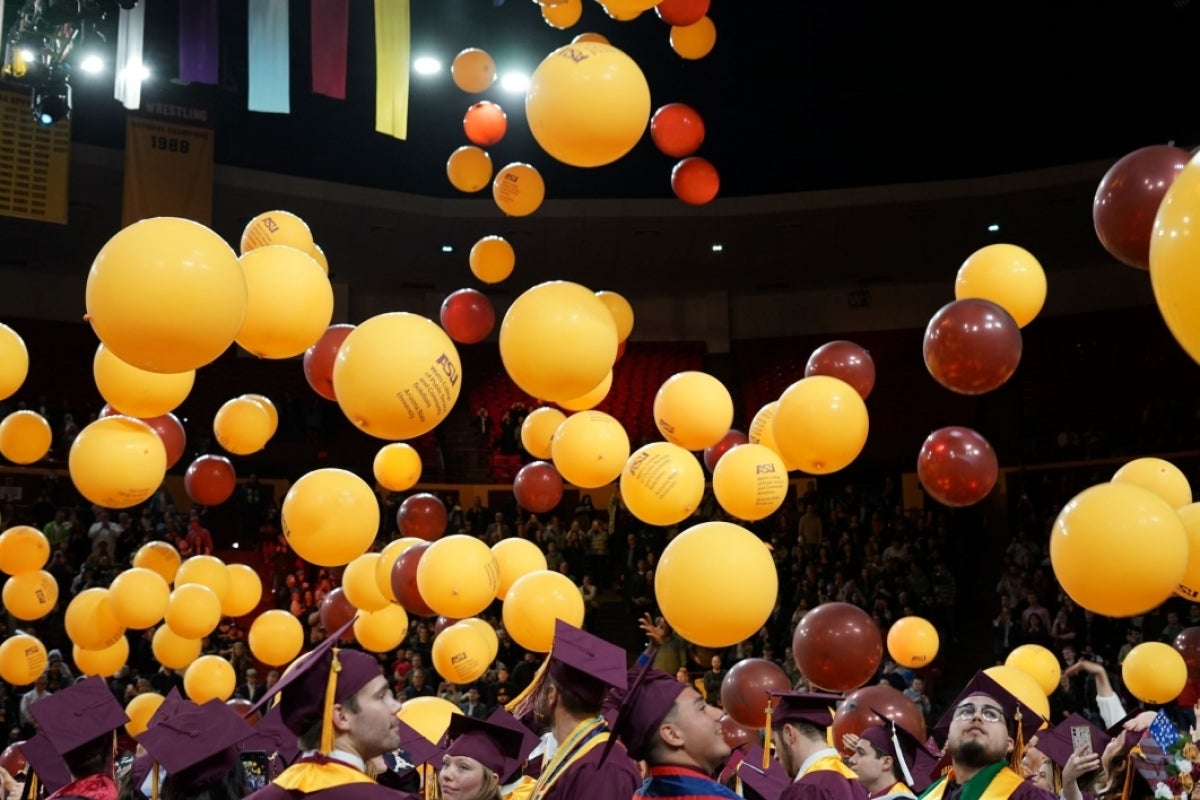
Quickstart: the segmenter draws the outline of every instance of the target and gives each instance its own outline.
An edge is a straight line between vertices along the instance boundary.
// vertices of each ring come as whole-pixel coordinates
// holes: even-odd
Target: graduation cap
[[[1010,735],[1022,743],[1030,738],[1045,722],[1044,718],[983,671],[978,671],[968,682],[935,725],[935,730],[944,733],[948,732],[958,707],[971,697],[985,697],[993,701],[1004,714],[1006,727]]]
[[[833,709],[842,699],[840,695],[817,692],[770,692],[766,712],[766,723],[764,727],[764,751],[761,764],[764,769],[769,766],[772,729],[781,725],[805,723],[820,729],[827,729],[833,722]]]
[[[490,723],[499,726],[508,728],[520,734],[523,740],[521,747],[522,757],[518,772],[530,755],[538,746],[541,742],[541,738],[536,735],[517,718],[503,709],[498,708],[486,719]],[[506,776],[501,776],[501,784],[514,780],[514,774]]]
[[[745,758],[739,766],[737,772],[738,776],[744,785],[764,800],[778,800],[784,791],[792,782],[783,767],[776,761],[767,757],[764,762],[764,753],[760,745],[754,744],[747,752]]]
[[[444,752],[446,756],[467,757],[478,761],[487,769],[497,774],[501,783],[519,769],[532,748],[525,749],[526,740],[522,732],[509,726],[500,725],[465,715],[452,715],[446,735],[450,743]]]
[[[1085,728],[1089,734],[1092,752],[1102,754],[1112,737],[1080,715],[1072,713],[1062,722],[1052,728],[1038,732],[1036,748],[1061,769],[1076,749],[1072,729],[1077,728]]]
[[[871,726],[861,731],[860,738],[869,743],[878,751],[893,758],[900,768],[901,775],[906,785],[916,793],[922,792],[932,781],[930,775],[935,770],[941,755],[930,750],[928,746],[905,728],[898,725],[885,714],[875,709],[870,710],[886,723]]]
[[[240,742],[238,746],[241,751],[264,751],[269,755],[271,778],[277,777],[280,772],[296,758],[299,753],[298,737],[283,724],[282,713],[279,707],[275,706],[263,716],[252,727],[251,735]]]
[[[63,689],[29,706],[29,711],[37,723],[40,733],[44,734],[56,751],[63,756],[102,736],[109,734],[130,721],[102,678],[93,676]]]
[[[161,707],[155,715],[159,721],[140,735],[137,741],[156,762],[164,767],[168,775],[177,777],[185,786],[200,786],[208,784],[233,770],[240,757],[239,744],[254,734],[253,728],[233,709],[220,700],[213,699],[201,705],[187,700],[172,706],[164,716]]]
[[[659,670],[652,669],[647,666],[629,673],[628,688],[614,687],[609,697],[616,712],[612,725],[613,731],[623,743],[631,757],[638,760],[645,759],[657,735],[663,719],[668,715],[683,692],[692,687],[679,681],[673,676]],[[610,739],[605,751],[606,756],[614,739]]]
[[[557,684],[579,697],[588,709],[600,709],[610,688],[624,689],[627,685],[627,658],[625,650],[598,637],[558,619],[551,650],[535,678],[521,694],[508,703],[507,708],[519,718],[525,718],[546,676],[550,676]]]
[[[45,787],[47,794],[52,793],[72,782],[72,776],[64,760],[43,733],[37,733],[21,744],[20,748],[28,763],[31,773],[29,781],[33,781],[35,777]]]

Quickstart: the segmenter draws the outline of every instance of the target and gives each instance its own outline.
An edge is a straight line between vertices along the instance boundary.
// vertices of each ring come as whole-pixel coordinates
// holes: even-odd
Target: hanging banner
[[[375,0],[376,85],[376,131],[403,140],[407,135],[407,118],[409,94],[410,30],[410,0]]]
[[[71,132],[71,123],[67,118],[47,127],[36,124],[32,117],[30,91],[1,90],[0,95],[0,215],[63,224],[68,223],[68,187]]]
[[[312,92],[333,98],[344,100],[346,96],[346,86],[348,42],[349,0],[312,0],[310,11]]]
[[[217,84],[219,75],[219,47],[218,0],[179,0],[179,80],[191,83]]]
[[[214,137],[211,109],[203,106],[175,104],[147,101],[142,111],[127,114],[122,225],[126,226],[142,219],[158,216],[172,216],[190,219],[206,225],[211,225],[213,187]]]
[[[248,107],[249,111],[290,114],[290,66],[288,0],[249,0],[248,9]]]

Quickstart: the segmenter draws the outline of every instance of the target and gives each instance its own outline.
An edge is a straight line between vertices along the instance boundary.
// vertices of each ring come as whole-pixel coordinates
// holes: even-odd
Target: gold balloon
[[[240,260],[245,276],[247,299],[245,318],[236,338],[238,344],[253,355],[268,359],[283,359],[301,355],[321,338],[332,320],[334,301],[332,286],[327,276],[307,251],[279,245],[269,245],[256,248],[244,254]]]
[[[789,472],[797,470],[798,466],[790,462],[783,455],[776,441],[774,431],[774,419],[778,409],[778,401],[772,401],[761,408],[753,418],[747,432],[749,443],[762,445],[776,453],[783,459],[786,467]]]
[[[16,575],[42,569],[49,560],[50,552],[49,542],[41,531],[31,526],[22,526],[11,527],[0,535],[0,571],[10,575]]]
[[[230,591],[231,581],[228,568],[222,560],[214,556],[204,555],[197,555],[184,560],[175,575],[174,582],[177,587],[189,584],[199,584],[207,587],[213,591],[220,602],[224,602]]]
[[[214,418],[213,428],[218,444],[228,452],[237,455],[248,455],[262,450],[270,439],[272,428],[272,420],[265,408],[259,403],[246,397],[238,397],[225,402],[218,410]]]
[[[493,58],[485,51],[478,48],[467,48],[457,54],[451,66],[451,76],[456,86],[465,92],[475,94],[483,92],[493,84],[496,78],[496,68]]]
[[[25,686],[33,683],[37,677],[45,672],[49,660],[46,649],[39,639],[27,634],[17,634],[7,638],[0,645],[0,678],[14,686]]]
[[[301,558],[313,564],[328,567],[343,566],[368,550],[378,532],[380,517],[378,501],[370,486],[355,474],[342,469],[326,468],[309,472],[294,483],[284,498],[281,514],[283,531],[289,544]]]
[[[628,300],[618,293],[610,291],[599,291],[595,294],[605,305],[613,316],[617,331],[618,342],[623,342],[630,336],[634,325],[634,312]]]
[[[960,268],[955,281],[955,299],[978,298],[993,302],[1009,313],[1020,327],[1024,327],[1036,318],[1044,304],[1047,291],[1047,281],[1043,268],[1033,255],[1019,246],[999,243],[986,246],[973,253]]]
[[[408,725],[430,742],[439,742],[449,726],[451,715],[463,713],[458,706],[443,698],[429,696],[427,697],[415,697],[404,702],[397,716],[403,722]]]
[[[1062,671],[1057,656],[1045,647],[1033,643],[1017,646],[1006,658],[1005,665],[1019,670],[1031,676],[1038,684],[1043,693],[1048,697],[1058,689]]]
[[[425,541],[416,537],[404,537],[388,543],[380,553],[380,557],[375,564],[375,576],[376,584],[382,594],[391,602],[397,601],[392,585],[391,577],[393,568],[400,555],[409,548]]]
[[[473,536],[454,534],[439,539],[431,544],[419,560],[416,572],[417,587],[422,598],[430,608],[440,615],[455,619],[471,617],[484,611],[496,598],[499,571],[496,557],[484,542]]]
[[[200,639],[209,635],[217,628],[221,617],[221,604],[217,595],[212,589],[202,584],[195,583],[179,585],[172,591],[164,618],[167,626],[182,639]]]
[[[728,389],[715,377],[699,371],[687,371],[673,375],[664,382],[656,394],[653,406],[654,419],[659,431],[667,441],[691,451],[700,451],[721,441],[732,425],[733,403]]]
[[[862,398],[854,388],[837,378],[815,375],[796,382],[781,395],[773,423],[773,434],[785,462],[795,463],[802,470],[811,474],[829,474],[845,468],[859,455],[866,443],[869,427],[868,413]]]
[[[273,437],[278,428],[279,418],[278,411],[270,399],[264,395],[252,393],[241,395],[239,399],[247,399],[259,403],[267,413],[271,422],[270,432],[268,438]]]
[[[491,549],[496,559],[498,570],[498,578],[496,592],[496,599],[503,600],[512,584],[527,573],[548,570],[546,554],[532,541],[518,537],[511,537],[495,543]]]
[[[113,645],[117,639],[124,636],[125,628],[116,617],[111,602],[110,590],[98,587],[83,590],[70,601],[65,612],[64,625],[69,639],[80,647],[91,650],[103,650]]]
[[[1144,642],[1132,648],[1121,664],[1123,681],[1130,694],[1143,702],[1153,704],[1166,704],[1177,698],[1183,690],[1188,678],[1186,662],[1181,654],[1169,644],[1158,642]]]
[[[1042,690],[1036,679],[1023,671],[1010,666],[993,666],[984,670],[985,674],[994,680],[1023,703],[1046,720],[1050,720],[1050,708],[1047,696]]]
[[[584,411],[572,415],[565,420],[555,434],[551,447],[553,464],[566,481],[580,488],[592,489],[601,487],[617,479],[629,458],[630,450],[628,435],[619,421],[606,413],[595,411]]]
[[[41,619],[53,610],[59,598],[59,588],[55,577],[44,569],[15,575],[4,582],[2,593],[4,608],[16,619],[29,621]]]
[[[184,676],[184,689],[188,698],[201,705],[213,699],[225,701],[232,695],[236,686],[236,675],[232,666],[226,659],[215,655],[207,655],[199,657],[187,667]]]
[[[1174,508],[1180,509],[1192,503],[1193,499],[1189,481],[1181,470],[1169,462],[1158,458],[1147,457],[1136,459],[1125,464],[1114,475],[1111,481],[1139,486],[1154,492]]]
[[[886,640],[888,653],[897,664],[912,669],[921,669],[931,664],[939,649],[940,639],[936,629],[928,620],[915,616],[905,616],[895,621],[888,631]]]
[[[422,466],[420,455],[411,445],[404,443],[392,443],[382,447],[375,456],[373,463],[373,472],[377,482],[384,488],[393,492],[402,492],[414,486],[421,476]]]
[[[253,218],[245,227],[240,242],[240,252],[243,254],[262,247],[277,245],[292,247],[306,253],[312,250],[315,246],[310,228],[301,218],[291,212],[276,210],[262,213]]]
[[[638,519],[648,524],[661,527],[677,524],[693,514],[703,498],[705,483],[703,470],[694,454],[670,442],[655,442],[642,447],[630,456],[620,476],[620,495],[629,512]]]
[[[490,156],[481,148],[471,145],[458,147],[447,160],[447,174],[451,184],[457,189],[465,193],[475,193],[488,186],[492,178],[493,168]]]
[[[148,728],[149,723],[166,698],[162,695],[154,692],[148,692],[134,696],[125,707],[125,711],[130,721],[125,724],[126,734],[135,739]]]
[[[163,482],[167,460],[165,446],[156,432],[143,421],[126,416],[113,416],[99,419],[86,425],[73,441],[68,458],[69,471],[74,485],[86,499],[105,508],[122,509],[139,505],[149,499]]]
[[[502,212],[509,216],[521,217],[530,215],[540,207],[545,197],[545,185],[541,174],[532,166],[526,163],[514,162],[502,168],[492,181],[494,202]]]
[[[1195,360],[1200,362],[1200,278],[1195,267],[1200,261],[1200,160],[1193,158],[1175,178],[1159,206],[1151,235],[1149,255],[1151,282],[1156,302],[1166,324],[1183,349]]]
[[[1200,503],[1193,503],[1178,509],[1180,519],[1184,526],[1188,540],[1187,558],[1184,574],[1175,590],[1175,594],[1193,602],[1200,602]]]
[[[535,459],[551,459],[551,443],[554,435],[558,428],[566,419],[566,415],[558,409],[548,406],[544,406],[534,410],[527,415],[522,425],[521,434],[522,445]]]
[[[8,415],[0,423],[0,455],[15,464],[22,465],[32,464],[44,458],[52,446],[53,434],[49,424],[41,415],[29,410],[19,410]]]
[[[111,646],[102,650],[86,650],[77,645],[73,645],[73,660],[81,674],[88,676],[97,676],[107,678],[116,674],[128,661],[130,650],[127,638],[121,637]]]
[[[222,614],[227,617],[235,618],[244,616],[255,610],[261,601],[263,591],[261,579],[253,568],[244,564],[229,564],[227,568],[229,583],[229,590],[222,600]]]
[[[329,265],[327,257],[322,248],[318,245],[314,243],[309,253],[309,254],[317,263],[325,274],[329,275]]]
[[[176,573],[182,562],[181,556],[174,546],[166,542],[158,541],[151,541],[141,546],[135,554],[133,560],[133,566],[147,568],[157,573],[169,584],[173,583]]]
[[[175,670],[183,670],[200,656],[202,643],[200,638],[184,638],[175,633],[165,624],[156,629],[152,639],[152,651],[155,659],[162,665]]]
[[[469,255],[469,263],[472,273],[483,282],[492,284],[501,282],[511,274],[515,265],[515,252],[511,244],[501,236],[492,235],[483,237],[474,244]]]
[[[132,567],[115,577],[110,586],[110,597],[114,615],[119,623],[128,628],[139,630],[149,628],[161,622],[165,614],[170,597],[170,587],[156,571],[140,567]]]
[[[503,601],[502,614],[504,627],[514,641],[523,648],[538,653],[549,652],[553,644],[556,621],[561,620],[576,627],[582,627],[585,611],[584,602],[579,588],[566,576],[551,570],[526,573],[513,583]]]
[[[382,593],[376,581],[376,568],[381,556],[379,553],[364,553],[348,563],[343,572],[341,583],[346,599],[357,609],[368,612],[382,609],[392,601]]]
[[[579,397],[568,400],[559,401],[558,405],[568,411],[582,411],[591,409],[603,402],[610,392],[612,387],[613,373],[610,371],[599,385]]]
[[[101,343],[97,349],[93,361],[93,375],[98,390],[105,401],[121,414],[143,419],[156,417],[171,412],[186,400],[194,385],[195,371],[191,370],[173,374],[152,372],[132,366],[122,361]]]
[[[488,644],[473,627],[457,623],[446,628],[436,636],[432,645],[431,660],[437,673],[452,682],[460,685],[472,683],[482,677],[489,665],[487,658]]]
[[[28,374],[29,362],[28,352],[24,341],[16,331],[7,325],[0,323],[0,400],[6,399],[16,393],[23,384]]]
[[[748,521],[757,521],[771,515],[781,507],[786,497],[789,486],[786,465],[778,454],[762,444],[745,444],[731,448],[719,459],[713,472],[712,485],[715,498],[722,508],[733,517]]]
[[[583,13],[583,5],[581,0],[567,0],[553,5],[543,4],[541,10],[544,21],[550,26],[560,30],[564,30],[578,23]]]
[[[398,647],[406,638],[408,631],[408,616],[404,609],[396,603],[390,603],[382,608],[373,611],[360,613],[354,623],[353,628],[356,640],[369,652],[385,653]]]
[[[257,659],[270,666],[279,666],[291,662],[300,652],[304,644],[304,630],[299,620],[288,611],[273,609],[264,612],[257,617],[251,625],[248,635],[248,642],[251,652]]]
[[[670,30],[670,43],[673,50],[682,58],[689,60],[697,60],[703,58],[709,54],[715,45],[717,34],[716,27],[710,18],[706,16],[689,26],[672,26]]]

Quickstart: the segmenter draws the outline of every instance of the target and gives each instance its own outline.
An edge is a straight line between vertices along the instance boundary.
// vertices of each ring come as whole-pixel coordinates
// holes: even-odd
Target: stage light
[[[39,125],[46,127],[51,126],[63,119],[69,119],[71,111],[71,88],[65,79],[57,78],[46,83],[35,86],[32,95],[31,108],[34,120]]]
[[[413,68],[416,73],[420,75],[432,75],[440,72],[442,66],[440,61],[435,58],[426,56],[422,56],[415,59],[413,63]]]
[[[527,74],[519,72],[508,72],[502,77],[500,82],[502,89],[508,92],[516,94],[524,93],[528,90],[530,78]]]
[[[85,57],[80,64],[80,69],[89,74],[98,74],[104,71],[104,61],[100,56],[92,54]]]

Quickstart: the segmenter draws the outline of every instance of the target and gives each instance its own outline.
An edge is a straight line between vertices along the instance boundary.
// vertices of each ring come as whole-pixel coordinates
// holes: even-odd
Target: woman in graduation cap
[[[1101,755],[1112,738],[1078,714],[1072,714],[1054,728],[1041,731],[1031,740],[1022,763],[1026,773],[1035,784],[1058,795],[1061,800],[1084,800],[1084,791],[1088,789],[1088,797],[1094,796],[1090,790],[1100,775]],[[1088,742],[1086,749],[1082,744],[1076,749],[1072,730],[1087,730]]]
[[[497,719],[484,720],[464,715],[452,715],[447,733],[449,745],[444,752],[438,778],[442,800],[502,800],[501,788],[509,778],[520,771],[522,764],[537,741],[536,737],[526,735],[517,721],[508,714],[511,724],[500,724]]]

